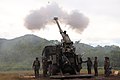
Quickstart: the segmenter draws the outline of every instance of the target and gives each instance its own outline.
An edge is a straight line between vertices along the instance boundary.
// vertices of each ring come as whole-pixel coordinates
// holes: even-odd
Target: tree
[[[120,59],[120,48],[119,50],[115,50],[111,51],[111,60],[110,58],[112,67],[117,68],[119,68],[120,66],[120,61],[119,63]]]

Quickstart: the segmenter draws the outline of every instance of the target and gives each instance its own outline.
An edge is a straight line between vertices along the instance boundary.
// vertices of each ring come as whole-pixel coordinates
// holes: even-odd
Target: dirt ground
[[[112,75],[108,77],[104,77],[103,75],[98,76],[98,77],[89,78],[85,78],[79,79],[80,78],[72,79],[51,79],[47,77],[42,77],[42,75],[39,76],[41,77],[37,79],[33,78],[35,77],[30,75],[25,76],[17,74],[8,74],[4,73],[6,74],[0,74],[0,80],[116,80],[120,80],[120,76],[114,76]]]
[[[40,78],[36,79],[34,78],[33,74],[29,73],[0,73],[0,80],[63,80],[61,79],[51,79],[48,77],[44,77],[41,75],[40,74]],[[100,75],[97,77],[90,78],[86,78],[78,79],[80,78],[72,79],[62,79],[65,80],[120,80],[120,75],[116,76],[110,75],[112,76],[106,77],[102,76],[104,75]]]
[[[29,78],[31,77],[27,78],[23,77],[24,78],[20,78],[17,80],[120,80],[120,76],[114,76],[112,75],[108,77],[104,77],[103,75],[99,75],[101,76],[90,78],[82,78],[68,79],[51,79],[47,77],[45,77],[39,76],[41,77],[37,79],[33,78]]]

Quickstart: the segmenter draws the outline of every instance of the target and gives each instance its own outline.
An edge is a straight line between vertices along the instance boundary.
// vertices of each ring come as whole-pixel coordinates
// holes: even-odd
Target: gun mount
[[[54,17],[54,21],[55,20],[57,24],[61,35],[63,39],[61,40],[62,42],[61,43],[63,48],[63,52],[69,52],[73,51],[74,53],[75,50],[75,46],[74,48],[73,43],[70,39],[68,35],[68,33],[67,35],[65,30],[64,33],[60,26],[58,20],[58,18],[56,17]]]
[[[54,19],[56,22],[58,26],[60,33],[61,34],[63,39],[62,38],[63,42],[68,43],[72,43],[72,42],[69,37],[68,34],[67,35],[65,30],[64,33],[60,26],[58,20],[57,16],[56,18],[55,16]]]

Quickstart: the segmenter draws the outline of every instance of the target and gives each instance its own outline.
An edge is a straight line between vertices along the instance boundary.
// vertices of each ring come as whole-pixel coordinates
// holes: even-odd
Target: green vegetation
[[[42,52],[43,48],[47,45],[54,45],[60,43],[56,40],[47,41],[49,40],[47,40],[34,35],[26,35],[24,36],[9,40],[4,39],[0,39],[0,71],[4,71],[17,70],[30,70],[32,69],[32,65],[33,61],[35,58],[35,57],[39,57],[40,61],[42,57]],[[98,58],[99,63],[99,67],[103,67],[104,59],[105,56],[109,56],[110,58],[111,64],[113,68],[118,69],[120,68],[120,62],[119,64],[120,56],[120,47],[114,45],[110,46],[106,46],[102,47],[101,46],[93,47],[89,45],[81,43],[76,42],[74,45],[76,48],[76,53],[79,54],[83,54],[82,58],[83,58],[84,61],[85,59],[86,61],[87,57],[91,57],[92,60],[94,60],[94,57],[97,56]],[[85,62],[83,65],[86,66]]]

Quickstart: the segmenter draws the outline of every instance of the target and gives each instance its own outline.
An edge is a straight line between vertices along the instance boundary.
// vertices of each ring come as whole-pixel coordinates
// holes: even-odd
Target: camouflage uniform
[[[38,78],[39,76],[40,63],[40,62],[37,57],[36,59],[33,63],[33,67],[35,75],[35,78]]]
[[[108,76],[108,73],[107,75],[110,65],[109,57],[105,57],[104,66],[104,72],[105,76]]]
[[[85,62],[87,62],[87,66],[88,74],[91,74],[92,62],[90,58],[88,56],[88,60]]]
[[[44,77],[48,76],[47,75],[47,70],[48,72],[47,67],[48,69],[47,60],[45,59],[43,59],[42,62],[43,74]]]
[[[81,71],[82,67],[82,63],[83,63],[81,56],[76,56],[78,57],[77,62],[78,60],[78,71]]]
[[[95,57],[94,64],[94,66],[95,76],[98,76],[98,64],[97,57]]]

